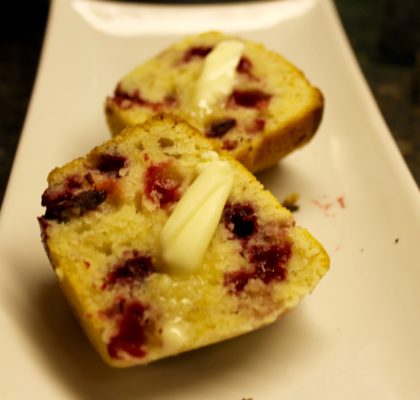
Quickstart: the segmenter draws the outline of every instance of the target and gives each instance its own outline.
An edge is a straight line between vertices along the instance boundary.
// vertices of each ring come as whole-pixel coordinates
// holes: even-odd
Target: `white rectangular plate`
[[[52,6],[44,48],[33,96],[3,206],[0,225],[0,399],[201,399],[238,400],[250,397],[255,400],[318,399],[418,399],[420,391],[420,198],[418,190],[392,140],[349,48],[331,0],[291,0],[225,5],[178,6],[129,4],[83,0],[54,0]],[[325,245],[332,258],[331,270],[313,293],[294,311],[272,326],[230,341],[143,367],[117,371],[106,366],[93,351],[74,320],[59,290],[40,241],[36,217],[42,214],[40,200],[49,170],[87,151],[109,137],[103,114],[103,102],[122,75],[184,34],[220,28],[258,41],[283,54],[300,67],[325,95],[326,111],[320,130],[310,144],[259,177],[280,200],[292,192],[300,193],[300,209],[296,214],[297,223],[304,225]]]

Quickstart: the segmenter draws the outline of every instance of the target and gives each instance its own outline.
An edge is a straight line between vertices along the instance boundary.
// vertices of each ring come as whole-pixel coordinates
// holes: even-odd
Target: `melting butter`
[[[168,354],[172,354],[178,352],[188,339],[185,330],[180,323],[176,322],[169,322],[163,327],[162,332],[162,340],[164,349]]]
[[[219,43],[207,56],[204,63],[203,69],[196,85],[195,94],[195,105],[202,111],[207,114],[211,113],[215,103],[216,103],[231,92],[234,84],[236,69],[241,57],[244,46],[242,42],[234,40],[227,40]]]
[[[160,233],[160,253],[166,272],[174,274],[191,274],[202,265],[204,256],[220,220],[223,209],[231,190],[233,182],[233,173],[228,162],[220,159],[206,162],[199,175],[191,185],[176,206]]]

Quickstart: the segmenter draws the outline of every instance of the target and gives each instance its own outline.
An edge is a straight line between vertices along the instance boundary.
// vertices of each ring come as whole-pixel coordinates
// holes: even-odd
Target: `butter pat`
[[[233,174],[228,161],[216,160],[207,163],[201,172],[178,203],[160,233],[160,248],[161,256],[166,272],[179,275],[192,273],[202,265],[204,256],[220,220],[223,209],[231,190],[233,182]]]
[[[208,114],[211,113],[214,105],[216,103],[228,95],[232,90],[235,80],[236,68],[240,60],[244,45],[242,42],[234,40],[227,40],[219,43],[207,56],[204,63],[203,69],[196,85],[195,96],[195,103],[198,108]]]
[[[185,331],[179,322],[170,322],[165,325],[162,331],[162,338],[164,350],[169,354],[177,353],[187,341],[187,337]]]

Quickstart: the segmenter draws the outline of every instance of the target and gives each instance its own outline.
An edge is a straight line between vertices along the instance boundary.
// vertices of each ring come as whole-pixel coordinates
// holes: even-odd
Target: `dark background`
[[[367,81],[403,156],[419,186],[420,184],[420,0],[335,0],[336,5],[344,26]],[[49,0],[8,1],[2,8],[2,22],[0,26],[0,105],[1,109],[0,124],[0,204],[1,204],[27,109],[38,64],[48,12]]]

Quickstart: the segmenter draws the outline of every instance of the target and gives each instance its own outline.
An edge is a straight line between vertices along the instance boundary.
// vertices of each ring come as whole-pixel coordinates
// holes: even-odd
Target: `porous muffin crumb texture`
[[[205,135],[215,141],[216,146],[227,151],[253,172],[269,167],[293,150],[302,146],[310,140],[320,124],[324,103],[322,93],[308,81],[302,72],[279,55],[254,42],[216,32],[210,32],[199,35],[190,36],[174,44],[123,77],[116,87],[113,95],[107,98],[105,108],[107,120],[113,134],[118,134],[123,127],[134,125],[145,120],[157,112],[164,112],[176,115],[186,120]],[[214,105],[211,113],[203,113],[196,109],[193,98],[206,58],[221,42],[234,39],[244,44],[244,48],[236,69],[235,80],[232,92]]]
[[[246,169],[227,155],[219,156],[231,163],[234,176],[234,184],[213,237],[205,255],[202,266],[194,273],[179,276],[166,273],[159,254],[159,233],[179,200],[197,176],[197,167],[203,160],[202,154],[214,149],[212,143],[196,132],[187,124],[173,118],[158,116],[142,125],[131,128],[95,149],[87,155],[51,172],[48,179],[49,185],[41,198],[46,210],[39,219],[45,247],[62,288],[92,343],[107,363],[119,367],[141,364],[220,341],[258,328],[273,322],[285,311],[295,306],[299,299],[314,288],[328,268],[328,256],[316,240],[303,228],[296,227],[290,213],[279,204]]]

